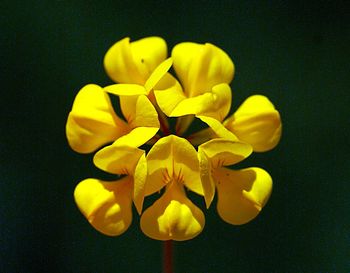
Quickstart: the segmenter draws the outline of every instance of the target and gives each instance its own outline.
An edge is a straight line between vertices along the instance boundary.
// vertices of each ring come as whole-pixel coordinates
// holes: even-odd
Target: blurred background
[[[274,181],[273,193],[266,207],[254,221],[242,226],[232,226],[225,223],[217,216],[214,205],[207,211],[206,226],[202,234],[193,240],[175,243],[175,268],[178,273],[232,272],[350,272],[350,254],[349,125],[349,85],[350,35],[349,2],[330,1],[86,1],[5,1],[0,4],[1,103],[0,168],[0,272],[109,272],[146,273],[161,272],[161,243],[145,237],[138,228],[138,217],[134,218],[132,226],[123,236],[111,238],[101,235],[90,226],[78,210],[73,199],[73,190],[80,180],[101,174],[92,165],[90,156],[76,154],[68,146],[65,137],[65,122],[77,91],[86,84],[95,83],[103,86],[113,83],[105,74],[102,64],[104,54],[113,43],[127,36],[134,40],[155,34],[167,40],[169,50],[177,43],[185,41],[214,43],[230,55],[236,66],[235,78],[232,83],[233,95],[232,107],[236,108],[249,95],[259,93],[268,96],[280,112],[284,124],[282,141],[278,147],[267,153],[255,154],[243,164],[250,166],[260,166],[270,173]]]

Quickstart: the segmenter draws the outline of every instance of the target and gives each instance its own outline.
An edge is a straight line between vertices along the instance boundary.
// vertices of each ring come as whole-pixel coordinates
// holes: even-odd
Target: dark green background
[[[0,202],[0,272],[109,272],[144,273],[160,272],[161,243],[147,238],[138,230],[138,217],[134,219],[133,226],[123,236],[112,238],[101,235],[89,226],[76,207],[72,195],[75,185],[84,178],[101,174],[91,166],[91,156],[82,156],[71,151],[65,140],[65,121],[77,91],[86,83],[111,84],[102,67],[103,54],[116,41],[128,35],[134,40],[151,35],[159,35],[166,39],[170,48],[181,41],[212,42],[225,50],[235,62],[236,74],[233,84],[233,107],[237,107],[248,95],[262,93],[269,97],[280,111],[284,123],[283,137],[279,146],[271,152],[255,155],[246,162],[246,166],[259,166],[267,169],[274,179],[274,189],[270,200],[260,216],[249,224],[237,227],[226,224],[220,220],[213,205],[207,215],[205,228],[202,234],[193,240],[176,244],[176,272],[182,273],[225,272],[350,272],[349,111],[349,40],[350,36],[349,3],[337,1],[297,2],[291,1],[129,1],[64,1],[2,1],[0,9],[1,35],[1,67]]]

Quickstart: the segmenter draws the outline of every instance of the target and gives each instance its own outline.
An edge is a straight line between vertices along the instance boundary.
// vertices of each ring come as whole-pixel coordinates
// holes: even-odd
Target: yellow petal
[[[133,199],[136,207],[139,214],[141,214],[144,196],[145,196],[145,188],[147,173],[147,165],[144,151],[140,149],[134,147],[126,146],[120,146],[113,144],[102,149],[95,154],[94,159],[94,164],[99,168],[107,172],[115,174],[124,174],[129,175],[134,177]]]
[[[157,103],[162,111],[163,112],[168,116],[170,116],[172,112],[175,108],[182,100],[186,99],[186,97],[183,92],[182,88],[180,84],[171,74],[167,73],[162,79],[155,87],[154,93],[156,98]]]
[[[252,145],[255,152],[262,152],[270,150],[277,145],[281,136],[282,126],[279,113],[270,101],[266,97],[259,95],[254,95],[245,100],[235,113],[225,122],[226,127],[236,135],[239,139]]]
[[[154,136],[155,136],[159,129],[160,128],[152,127],[139,127],[132,129],[129,133],[117,139],[113,144],[113,145],[122,146],[124,145],[129,146],[138,147],[144,144]]]
[[[130,43],[130,38],[125,38],[119,41],[110,48],[105,55],[104,62],[105,69],[110,78],[116,82],[123,83],[131,83],[144,85],[146,81],[154,70],[161,62],[165,60],[167,52],[167,47],[165,42],[162,38],[156,37],[149,37]]]
[[[203,151],[210,160],[211,163],[214,169],[215,168],[232,165],[237,163],[243,160],[249,156],[252,152],[252,147],[248,144],[242,142],[229,140],[220,138],[215,139],[211,140],[202,144],[198,148],[198,150]]]
[[[212,166],[209,159],[202,149],[198,149],[198,157],[200,165],[200,176],[201,178],[204,195],[206,206],[208,208],[213,200],[215,193],[215,183],[213,179],[212,178]]]
[[[139,96],[124,96],[120,97],[120,104],[121,110],[128,123],[129,132],[125,134],[116,140],[113,145],[122,146],[131,146],[138,147],[144,144],[150,139],[158,132],[159,128],[159,124],[158,115],[153,105],[148,98],[144,94]]]
[[[204,195],[207,207],[209,207],[214,197],[215,191],[215,184],[212,177],[212,173],[215,169],[223,166],[227,166],[235,164],[241,161],[246,158],[251,154],[252,150],[251,146],[247,144],[223,139],[214,139],[202,144],[198,148],[198,156],[200,163],[200,172]]]
[[[130,44],[130,38],[124,38],[113,45],[107,52],[104,58],[104,65],[106,72],[111,79],[116,82],[125,83],[132,83],[144,85],[143,84],[145,81],[139,71],[138,72],[137,64],[134,62]]]
[[[236,171],[225,168],[219,168],[212,174],[217,186],[218,196],[217,210],[220,216],[224,221],[234,225],[239,225],[247,223],[256,217],[264,206],[268,200],[272,190],[272,180],[269,174],[262,169],[254,167]]]
[[[84,180],[78,184],[74,192],[75,201],[80,210],[95,229],[106,235],[113,236],[119,235],[126,231],[130,225],[132,220],[131,200],[132,178],[126,177],[116,182],[107,182],[92,178]]]
[[[204,122],[211,128],[217,137],[226,139],[234,141],[238,141],[238,139],[232,132],[225,128],[225,126],[218,120],[214,118],[206,116],[200,115],[196,116]]]
[[[116,95],[123,96],[148,95],[150,92],[162,79],[166,75],[172,64],[172,60],[173,59],[169,58],[168,59],[161,63],[153,72],[147,80],[144,86],[139,84],[116,84],[108,86],[105,87],[104,90],[109,93]]]
[[[191,190],[199,194],[203,195],[203,190],[201,184],[199,173],[199,164],[196,150],[186,139],[178,137],[174,135],[169,135],[158,140],[153,146],[147,155],[147,161],[148,175],[146,185],[146,196],[158,191],[167,184],[173,181],[177,181],[184,184]]]
[[[177,104],[177,105],[170,114],[169,116],[173,117],[177,117],[191,114],[198,115],[202,115],[209,116],[221,121],[225,118],[229,111],[231,106],[231,90],[228,84],[218,84],[213,87],[212,91],[190,98],[185,98]]]
[[[179,183],[173,182],[166,190],[162,197],[160,198],[142,214],[140,223],[143,233],[153,239],[160,240],[171,240],[182,241],[191,239],[198,235],[203,230],[205,223],[204,215],[201,210],[192,203],[186,196],[183,187]]]
[[[176,99],[176,104],[172,104],[172,107],[165,110],[172,110],[166,114],[171,117],[178,117],[176,125],[176,132],[181,135],[186,131],[191,124],[194,118],[194,115],[206,116],[216,120],[221,121],[225,118],[229,111],[231,106],[231,90],[228,84],[219,84],[213,87],[212,91],[191,98],[187,98],[182,95],[182,91],[177,91],[177,97],[172,94],[168,94],[168,99],[164,98],[163,101],[168,101],[168,105]],[[231,135],[223,126],[219,125],[220,128],[228,134]],[[218,123],[214,121],[215,124]]]
[[[201,112],[197,113],[197,115],[204,115],[212,117],[220,121],[223,121],[230,111],[232,98],[232,93],[231,89],[229,85],[224,83],[225,84],[220,84],[213,86],[212,91],[210,94],[210,99],[208,102],[207,108],[206,106]]]
[[[131,128],[144,127],[150,127],[159,128],[159,124],[158,115],[153,105],[148,98],[144,94],[139,96],[126,96],[120,97],[120,104],[121,110],[128,123]]]
[[[188,97],[193,97],[204,93],[210,91],[212,87],[220,83],[229,83],[232,81],[234,72],[234,66],[232,61],[228,55],[219,48],[209,43],[203,45],[194,43],[186,42],[185,43],[181,43],[175,46],[172,51],[173,64],[175,71],[184,87],[185,92]]]
[[[105,147],[96,153],[93,159],[95,165],[102,170],[107,171],[105,172],[116,174],[120,174],[133,175],[137,164],[144,151],[135,147],[128,146],[122,145],[124,146],[114,144]]]
[[[147,164],[146,160],[145,153],[143,153],[138,162],[135,169],[134,176],[134,183],[133,198],[135,206],[139,214],[141,214],[142,210],[145,193],[146,182],[147,174]]]
[[[134,62],[136,63],[141,75],[143,75],[143,78],[147,80],[160,63],[161,64],[167,57],[167,46],[165,40],[159,37],[152,36],[154,37],[147,37],[136,41],[131,43],[131,49],[133,56]]]
[[[172,60],[173,59],[169,58],[168,59],[161,63],[153,72],[148,79],[145,84],[145,88],[147,91],[148,94],[161,80],[166,74],[172,65]]]
[[[134,203],[139,214],[141,214],[143,202],[145,194],[145,189],[147,173],[147,165],[144,151],[140,149],[134,147],[126,146],[120,146],[113,144],[102,149],[96,153],[93,160],[95,165],[99,168],[107,172],[115,174],[124,174],[129,175],[134,177],[133,197]]]
[[[147,95],[147,91],[146,90],[142,85],[134,84],[116,84],[112,85],[104,87],[104,91],[105,91],[112,94],[120,96],[128,96],[143,95]]]
[[[72,110],[69,114],[66,126],[66,135],[71,148],[76,151],[82,153],[88,153],[92,152],[101,146],[116,139],[121,136],[127,133],[129,129],[125,122],[118,117],[115,113],[109,98],[102,88],[97,85],[89,84],[82,88],[77,95],[73,104]]]

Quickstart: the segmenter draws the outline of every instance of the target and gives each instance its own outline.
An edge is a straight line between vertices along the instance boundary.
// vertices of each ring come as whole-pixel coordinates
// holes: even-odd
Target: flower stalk
[[[174,273],[173,266],[173,241],[171,240],[167,240],[163,242],[163,273]]]

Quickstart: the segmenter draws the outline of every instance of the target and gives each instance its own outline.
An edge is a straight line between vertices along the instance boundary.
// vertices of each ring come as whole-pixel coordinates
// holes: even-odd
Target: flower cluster
[[[229,167],[245,159],[253,152],[265,152],[276,146],[281,136],[281,122],[279,113],[265,96],[255,95],[248,97],[232,115],[228,116],[231,106],[231,91],[230,84],[234,75],[234,63],[224,51],[210,43],[202,44],[187,42],[178,44],[171,50],[171,57],[167,58],[167,44],[161,37],[148,37],[132,42],[128,37],[115,43],[107,52],[104,59],[105,70],[115,84],[103,87],[93,84],[86,85],[77,94],[66,124],[66,134],[69,144],[74,151],[81,153],[95,153],[93,159],[94,165],[106,172],[118,175],[117,181],[104,181],[94,178],[85,179],[78,184],[74,193],[74,198],[80,210],[94,228],[106,235],[115,236],[124,233],[132,222],[132,203],[140,216],[140,226],[143,233],[156,240],[187,240],[195,237],[204,229],[205,217],[201,209],[188,198],[187,191],[192,191],[202,197],[208,209],[217,193],[217,212],[224,221],[234,225],[244,224],[256,217],[267,202],[272,189],[272,179],[266,171],[257,167],[234,170]],[[158,195],[158,199],[146,209],[143,205],[144,199],[151,195]],[[113,100],[119,102],[121,115],[117,114],[113,106]],[[193,121],[203,127],[193,133]],[[172,67],[174,74],[169,72]]]

